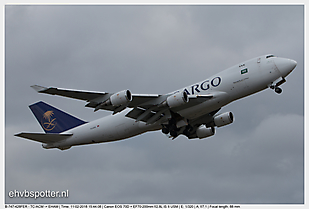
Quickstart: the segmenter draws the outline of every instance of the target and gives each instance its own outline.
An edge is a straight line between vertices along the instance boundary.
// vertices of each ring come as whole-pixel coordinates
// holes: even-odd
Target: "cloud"
[[[10,166],[6,168],[8,173],[14,170],[14,175],[7,176],[7,182],[13,182],[7,185],[7,190],[20,189],[24,188],[37,190],[54,189],[63,190],[70,189],[70,199],[44,200],[39,201],[79,203],[235,203],[303,203],[303,150],[303,116],[289,114],[287,115],[271,115],[265,119],[250,133],[242,134],[233,131],[233,125],[217,130],[216,136],[202,140],[196,140],[190,141],[181,136],[174,141],[165,138],[160,132],[150,133],[117,143],[113,143],[91,146],[73,148],[69,151],[61,152],[57,150],[38,150],[38,146],[30,146],[33,154],[24,156],[7,153]],[[7,199],[8,202],[23,202],[28,200],[20,199]],[[19,153],[26,148],[20,146],[14,153]],[[21,172],[24,178],[20,178]],[[42,153],[44,157],[39,157]]]
[[[283,203],[303,203],[304,121],[304,77],[303,6],[283,6],[6,6],[5,65],[5,132],[5,194],[7,203]],[[149,133],[118,142],[96,145],[75,147],[67,151],[42,149],[40,144],[12,136],[20,131],[43,132],[27,106],[41,100],[88,121],[100,118],[111,113],[84,108],[85,102],[53,96],[38,94],[28,86],[35,84],[68,88],[112,92],[129,89],[134,93],[168,93],[206,78],[242,61],[267,53],[295,59],[299,64],[282,87],[284,92],[279,96],[269,89],[232,103],[220,111],[232,111],[236,119],[232,125],[218,129],[215,136],[202,140],[191,141],[182,136],[173,141],[167,138],[159,132]],[[69,190],[70,198],[56,199],[11,199],[6,195],[13,189],[20,190]]]

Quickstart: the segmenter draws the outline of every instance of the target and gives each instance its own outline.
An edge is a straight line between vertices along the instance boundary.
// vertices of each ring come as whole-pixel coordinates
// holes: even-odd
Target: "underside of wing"
[[[154,105],[161,101],[163,96],[162,95],[154,94],[133,94],[132,96],[133,96],[132,100],[129,104],[128,107],[133,108],[139,106],[149,106]]]
[[[125,103],[123,104],[127,107],[133,108],[138,106],[145,105],[147,106],[152,105],[156,103],[156,101],[152,101],[157,99],[162,95],[152,94],[132,94],[132,100],[126,104]],[[97,99],[90,101],[87,105],[86,103],[86,107],[95,108],[101,103],[105,101],[107,99],[105,98],[101,100]],[[109,110],[111,111],[115,110],[116,105],[110,104],[107,103],[106,105],[101,105],[103,106],[99,109]],[[115,94],[110,94],[113,95]]]
[[[56,95],[65,97],[87,101],[88,102],[85,106],[90,108],[94,108],[95,112],[100,109],[111,111],[114,111],[114,114],[123,110],[127,107],[133,108],[136,107],[146,105],[146,106],[158,104],[163,98],[159,99],[162,95],[154,94],[132,94],[129,90],[125,90],[115,93],[111,93],[91,91],[75,90],[59,88],[51,87],[45,87],[37,85],[30,86],[39,93],[43,93],[52,95]]]
[[[126,116],[136,120],[137,121],[142,121],[148,123],[146,124],[151,124],[156,122],[160,120],[161,122],[165,122],[171,118],[171,112],[176,113],[180,110],[192,107],[213,98],[213,95],[210,94],[206,95],[199,95],[189,96],[185,99],[175,97],[173,93],[173,95],[162,95],[156,99],[152,99],[147,102],[140,104],[136,104],[133,110],[130,111]]]
[[[139,108],[140,107],[135,108],[125,115],[128,117],[136,120],[137,121],[142,121],[146,123],[147,124],[152,124],[159,121],[162,123],[166,122],[167,120],[171,118],[171,114],[168,108],[162,108],[161,110],[157,110],[156,111],[155,106],[152,107],[147,109]]]
[[[164,95],[154,94],[132,94],[129,90],[125,90],[114,93],[87,91],[66,89],[51,87],[44,87],[36,85],[32,86],[37,92],[67,97],[87,101],[86,107],[92,108],[96,111],[101,109],[111,111],[115,114],[122,111],[128,107],[133,109],[126,116],[139,121],[143,121],[150,125],[160,120],[165,121],[171,118],[171,112],[177,113],[183,110],[200,104],[214,97],[214,92],[203,95],[188,95],[184,90]]]
[[[68,138],[74,134],[57,134],[39,133],[27,133],[24,132],[14,135],[20,137],[35,141],[48,144],[51,143],[57,142]]]

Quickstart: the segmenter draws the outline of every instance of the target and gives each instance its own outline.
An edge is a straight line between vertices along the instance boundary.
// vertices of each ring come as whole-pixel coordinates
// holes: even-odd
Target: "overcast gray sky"
[[[106,6],[24,6],[14,5],[5,7],[5,203],[236,203],[304,203],[304,6]],[[182,135],[173,141],[169,139],[159,131],[145,134],[119,142],[87,146],[74,147],[66,151],[42,149],[41,144],[12,136],[20,131],[43,132],[27,106],[41,100],[90,122],[111,113],[103,111],[94,112],[84,107],[84,102],[60,97],[38,94],[30,86],[34,84],[86,90],[112,92],[129,89],[134,93],[167,93],[197,82],[240,62],[268,53],[296,60],[298,65],[282,87],[283,93],[278,95],[269,89],[223,107],[221,112],[232,111],[236,119],[232,125],[217,129],[215,136],[201,140],[189,140]],[[9,190],[30,191],[52,190],[56,191],[69,190],[69,198],[55,199],[8,198]]]

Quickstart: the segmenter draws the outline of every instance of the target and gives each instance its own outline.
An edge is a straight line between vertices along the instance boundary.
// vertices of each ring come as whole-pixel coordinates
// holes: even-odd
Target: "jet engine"
[[[189,102],[189,98],[186,92],[184,91],[180,92],[178,92],[168,97],[167,98],[164,102],[159,105],[160,106],[166,105],[171,108],[177,107],[187,103]]]
[[[115,107],[126,104],[127,103],[131,101],[132,101],[132,95],[130,91],[128,90],[125,90],[121,91],[112,95],[109,99],[112,106],[113,105]]]
[[[207,128],[206,126],[202,125],[198,127],[196,131],[196,134],[199,139],[203,139],[204,138],[209,137],[215,134],[215,129],[216,128],[212,127]]]
[[[132,95],[130,91],[131,90],[124,90],[113,94],[105,101],[99,104],[95,107],[95,112],[104,106],[108,106],[112,105],[113,107],[117,107],[128,104],[128,102],[132,101]],[[121,108],[124,109],[126,108]],[[120,111],[115,111],[118,112]]]
[[[130,91],[131,90],[125,90],[112,94],[109,99],[108,99],[104,102],[98,105],[99,106],[106,106],[111,105],[115,107],[116,107],[127,104],[128,102],[132,101],[132,95]]]
[[[217,127],[219,127],[227,125],[232,123],[234,119],[234,117],[232,113],[233,112],[225,112],[227,113],[223,113],[214,117],[214,122]]]

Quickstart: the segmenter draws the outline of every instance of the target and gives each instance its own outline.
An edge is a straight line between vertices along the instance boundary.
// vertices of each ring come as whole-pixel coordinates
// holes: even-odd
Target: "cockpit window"
[[[267,59],[271,57],[276,57],[273,55],[267,55],[266,58]]]

